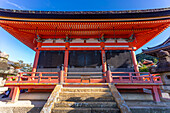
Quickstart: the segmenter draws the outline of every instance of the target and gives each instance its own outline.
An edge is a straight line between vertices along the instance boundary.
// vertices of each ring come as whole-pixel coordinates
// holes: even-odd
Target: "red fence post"
[[[14,88],[11,88],[11,89],[10,93],[9,98],[12,98],[14,90]]]
[[[112,83],[113,81],[113,80],[112,76],[111,71],[108,63],[107,65],[106,78],[106,82],[108,83]]]
[[[62,64],[59,76],[59,82],[60,84],[64,83],[64,68],[63,64]]]
[[[42,79],[42,73],[39,73],[39,77],[38,84]]]
[[[18,101],[20,91],[19,87],[15,87],[13,93],[12,98],[12,102],[14,102]]]
[[[133,80],[132,73],[129,73],[129,79],[133,84]]]
[[[18,82],[21,81],[22,81],[22,79],[23,73],[20,73],[18,77]]]
[[[154,101],[159,102],[160,102],[160,98],[158,90],[159,86],[153,86],[152,91],[152,93]]]

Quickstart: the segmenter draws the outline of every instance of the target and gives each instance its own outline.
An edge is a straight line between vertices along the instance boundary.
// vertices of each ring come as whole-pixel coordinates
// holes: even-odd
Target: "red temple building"
[[[29,91],[38,90],[50,90],[54,89],[56,85],[61,84],[65,87],[68,86],[91,87],[106,86],[111,83],[115,83],[116,89],[142,89],[144,88],[152,90],[154,100],[158,102],[160,101],[160,86],[162,82],[159,76],[153,76],[147,72],[139,72],[136,59],[135,52],[137,50],[158,35],[167,28],[170,26],[170,8],[163,8],[161,9],[135,10],[117,11],[32,11],[20,10],[0,9],[0,26],[28,47],[36,52],[33,68],[32,72],[22,72],[13,77],[9,77],[4,85],[12,89],[11,97],[13,101],[17,101],[19,94],[19,90],[24,89],[28,89]]]

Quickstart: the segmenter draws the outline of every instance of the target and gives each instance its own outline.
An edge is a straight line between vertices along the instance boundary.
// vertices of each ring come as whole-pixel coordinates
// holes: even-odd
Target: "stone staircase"
[[[60,92],[56,102],[55,101],[54,106],[52,109],[52,113],[120,113],[120,110],[119,110],[109,89],[110,88],[103,88],[99,87],[91,88],[74,87],[74,88],[65,87],[61,89],[61,92]]]
[[[4,77],[0,77],[0,94],[1,94],[9,89],[7,88],[9,87],[4,87],[5,80],[2,78]]]

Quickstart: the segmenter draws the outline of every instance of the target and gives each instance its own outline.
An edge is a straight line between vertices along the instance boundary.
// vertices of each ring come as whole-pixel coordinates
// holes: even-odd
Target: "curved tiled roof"
[[[155,17],[166,16],[170,16],[170,8],[151,9],[141,10],[133,10],[115,11],[36,11],[22,10],[18,10],[4,9],[0,8],[0,16],[7,17],[24,18],[33,18],[42,19],[40,18],[47,19],[111,19],[131,18],[144,18]]]
[[[143,53],[152,55],[153,53],[153,56],[155,52],[156,53],[158,51],[162,50],[166,50],[170,51],[170,36],[166,41],[161,44],[154,47],[148,47],[148,49],[142,49]]]
[[[104,34],[104,38],[113,40],[122,39],[129,42],[121,45],[132,46],[138,49],[142,46],[148,42],[164,30],[170,26],[170,8],[162,8],[160,9],[156,9],[136,10],[114,11],[40,11],[18,10],[4,9],[0,9],[0,26],[12,35],[17,39],[32,49],[38,46],[35,40],[37,37],[36,33],[42,39],[65,39],[67,35],[71,39],[79,39],[84,38],[99,39]],[[115,42],[117,45],[117,40]]]

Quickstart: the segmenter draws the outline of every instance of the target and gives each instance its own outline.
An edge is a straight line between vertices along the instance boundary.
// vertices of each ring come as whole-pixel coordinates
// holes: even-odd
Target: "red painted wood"
[[[0,20],[0,25],[7,31],[12,35],[22,42],[26,45],[33,49],[37,46],[35,41],[34,43],[35,33],[36,32],[37,32],[41,38],[65,38],[67,34],[70,38],[99,38],[99,36],[101,32],[103,33],[105,38],[129,38],[132,33],[134,32],[136,39],[129,45],[132,45],[137,48],[137,49],[145,44],[152,39],[157,35],[167,28],[170,24],[170,19],[166,19],[166,20],[143,21],[137,22],[139,21],[129,22],[113,22],[109,21],[105,22],[98,22],[97,20],[92,22],[81,22],[78,20],[80,22],[34,22],[14,21],[16,20],[10,21],[4,20]],[[73,26],[71,30],[69,26]],[[100,25],[100,28],[95,27]],[[112,34],[116,33],[115,34],[115,35]],[[145,38],[142,37],[145,36]],[[38,30],[37,28],[38,25]],[[56,28],[57,25],[57,30]],[[114,30],[113,28],[114,25]]]
[[[162,83],[162,81],[160,81],[160,76],[156,76],[156,79],[153,77],[147,72],[110,72],[110,76],[111,76],[113,80],[111,81],[114,83]],[[20,76],[11,76],[7,78],[9,79],[5,82],[8,83],[58,83],[58,76],[42,76],[42,74],[60,74],[57,72],[22,72],[21,71]],[[129,76],[112,76],[112,74],[129,74]],[[24,74],[39,74],[39,76],[21,76]],[[149,75],[139,76],[132,76],[132,74],[136,74],[137,73],[143,74],[147,74]],[[70,80],[74,83],[73,81],[77,81],[79,79],[70,79],[66,81],[68,82]],[[109,75],[109,73],[106,74]],[[102,79],[105,80],[105,78]]]
[[[162,97],[162,94],[159,86],[157,89],[160,97]]]
[[[14,87],[14,89],[12,97],[12,102],[14,102],[18,101],[20,91],[19,87]]]
[[[158,88],[160,87],[154,86],[153,85],[152,93],[154,101],[159,102],[160,102],[160,96],[159,98]]]
[[[133,63],[135,72],[139,72],[139,71],[136,58],[135,52],[132,50],[131,53]],[[137,74],[137,76],[140,76],[140,74]]]
[[[101,52],[102,65],[102,71],[105,72],[107,71],[106,64],[106,60],[105,51],[103,49]],[[103,76],[106,76],[106,74],[103,74]]]
[[[112,76],[111,71],[109,70],[107,70],[106,75],[106,82],[109,83],[113,83],[114,82]]]
[[[69,46],[101,46],[101,43],[69,43]],[[42,43],[42,46],[66,46],[66,43]],[[129,45],[129,43],[104,43],[105,46],[117,46],[115,45],[120,46],[123,45],[121,46]]]
[[[81,82],[81,79],[67,79],[66,78],[65,83],[81,83]],[[105,80],[103,79],[90,79],[91,84],[92,83],[105,83]],[[88,83],[90,82],[88,81],[86,81]],[[86,82],[84,81],[82,81],[82,82]]]
[[[64,71],[62,69],[60,72],[59,79],[59,83],[62,83],[60,84],[64,83]]]
[[[11,89],[10,93],[9,98],[12,98],[14,90],[14,88],[11,88]]]
[[[85,35],[75,35],[77,34],[69,36],[67,37],[72,38],[76,38],[81,39],[79,38],[83,39],[82,38],[84,39],[91,38],[91,39],[96,38],[94,39],[99,38],[99,35],[89,35],[91,34]],[[108,38],[129,38],[130,36],[126,34],[122,35],[121,34],[114,36],[116,35],[111,34],[110,35],[106,35],[103,37]],[[66,38],[66,35],[58,35],[56,36],[52,35],[54,36],[50,35],[44,35],[46,36],[41,36],[42,38],[47,39],[52,38],[50,39],[55,38],[61,38],[59,39],[63,38]],[[95,30],[98,31],[100,30]]]
[[[118,89],[144,89],[142,88],[151,89],[154,87],[151,85],[139,85],[141,84],[137,85],[125,85],[127,84],[119,85],[115,84]]]
[[[67,76],[68,66],[69,55],[69,51],[67,50],[65,50],[64,63],[64,72],[65,72],[64,76]],[[68,46],[67,45],[67,47],[68,47]]]
[[[133,49],[129,47],[105,47],[104,49],[100,47],[78,47],[80,48],[74,47],[69,47],[67,50],[135,50],[137,49]],[[62,50],[66,50],[64,47],[40,47],[42,48],[38,48],[38,50],[50,51],[54,50],[57,51]],[[35,49],[37,49],[36,47]]]
[[[40,52],[41,51],[37,50],[35,56],[34,63],[33,67],[32,72],[36,72],[37,67],[38,63],[39,56]],[[31,75],[34,76],[35,76],[35,74]]]

